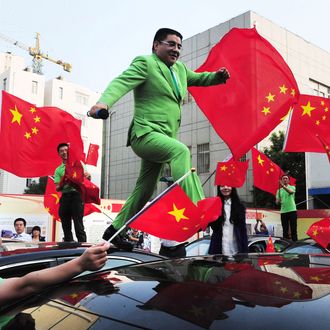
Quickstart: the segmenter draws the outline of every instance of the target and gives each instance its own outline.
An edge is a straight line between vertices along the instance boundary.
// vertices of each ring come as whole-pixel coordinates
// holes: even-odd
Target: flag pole
[[[116,232],[108,241],[110,242],[117,236],[131,223],[144,212],[150,207],[165,194],[172,189],[181,182],[187,177],[191,174],[195,172],[196,170],[195,168],[191,168],[191,169],[176,181],[173,183],[161,193],[153,199],[150,203],[146,205],[137,213],[130,219],[118,230]]]

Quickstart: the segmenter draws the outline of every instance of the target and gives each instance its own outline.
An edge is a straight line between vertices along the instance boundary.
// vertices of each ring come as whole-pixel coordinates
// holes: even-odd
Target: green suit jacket
[[[190,70],[181,62],[177,62],[171,67],[175,74],[178,87],[178,92],[176,87],[169,68],[159,59],[157,55],[153,54],[148,56],[139,56],[135,58],[129,68],[116,78],[110,82],[100,99],[99,102],[106,104],[110,107],[129,91],[134,90],[134,97],[135,105],[134,116],[130,126],[127,145],[130,145],[130,138],[132,133],[138,137],[142,136],[152,131],[160,132],[174,138],[176,137],[181,120],[181,104],[187,93],[187,87],[192,86],[207,86],[219,84],[223,82],[217,76],[215,72],[211,73],[206,72],[202,73],[196,73]]]

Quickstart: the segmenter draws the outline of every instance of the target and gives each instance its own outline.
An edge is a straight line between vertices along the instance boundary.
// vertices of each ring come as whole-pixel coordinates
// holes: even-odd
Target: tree
[[[296,179],[296,200],[297,208],[302,209],[306,209],[306,188],[305,165],[305,156],[303,152],[288,153],[282,151],[284,143],[285,136],[283,131],[279,131],[278,133],[275,132],[271,134],[270,140],[272,144],[268,147],[264,148],[263,153],[282,169],[286,173]],[[263,191],[255,187],[255,201],[256,207],[264,207],[271,208],[275,207],[275,199],[273,195],[269,193]]]
[[[24,190],[24,194],[31,194],[44,195],[46,189],[47,181],[47,176],[45,177],[40,177],[38,181],[34,180],[33,179],[30,185],[29,185],[27,189]]]

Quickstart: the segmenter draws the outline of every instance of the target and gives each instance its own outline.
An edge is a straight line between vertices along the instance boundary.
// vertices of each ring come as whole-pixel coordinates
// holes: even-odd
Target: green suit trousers
[[[151,132],[139,137],[131,136],[131,146],[136,155],[142,159],[140,173],[134,190],[127,200],[120,212],[115,219],[112,224],[115,229],[119,229],[131,218],[139,211],[140,211],[151,198],[155,188],[160,178],[164,164],[168,163],[170,165],[172,178],[176,181],[191,169],[191,156],[188,147],[179,141],[164,134],[157,132]],[[203,190],[199,179],[196,173],[194,172],[183,180],[180,185],[194,203],[204,198]]]

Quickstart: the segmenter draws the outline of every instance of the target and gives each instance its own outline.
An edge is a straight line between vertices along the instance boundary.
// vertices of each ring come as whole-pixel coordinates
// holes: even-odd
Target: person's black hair
[[[32,229],[31,233],[33,233],[34,230],[39,230],[37,231],[41,232],[41,228],[38,226],[34,226]]]
[[[182,42],[183,36],[178,31],[168,28],[160,28],[156,33],[154,37],[153,44],[154,46],[154,42],[156,41],[160,42],[164,40],[165,40],[168,35],[174,35],[178,36],[181,40]],[[154,51],[154,47],[153,45],[152,47],[152,51]]]
[[[14,220],[14,227],[16,223],[16,222],[21,221],[24,223],[24,227],[26,227],[26,220],[23,218],[18,218]]]
[[[67,147],[69,147],[69,144],[67,143],[60,143],[60,145],[59,143],[57,147],[57,151],[59,154],[59,149],[66,146]]]
[[[288,179],[290,179],[289,175],[285,173],[281,175],[281,179],[284,177],[288,177]]]
[[[237,188],[233,187],[230,195],[231,201],[231,211],[230,222],[234,224],[236,224],[240,221],[240,217],[239,215],[243,207],[245,209],[244,205],[241,201],[237,192]],[[220,186],[217,186],[217,196],[221,197],[222,203],[222,213],[220,217],[219,218],[224,224],[224,213],[225,215],[224,206],[224,200],[225,200],[224,196],[221,191]]]

